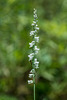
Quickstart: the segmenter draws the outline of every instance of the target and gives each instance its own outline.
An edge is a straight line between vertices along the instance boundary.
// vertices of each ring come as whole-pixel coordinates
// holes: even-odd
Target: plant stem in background
[[[35,82],[34,84],[34,100],[35,100]]]

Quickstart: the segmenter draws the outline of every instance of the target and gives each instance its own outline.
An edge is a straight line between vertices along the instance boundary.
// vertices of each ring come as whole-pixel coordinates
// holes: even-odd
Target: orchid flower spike
[[[32,52],[30,52],[32,53],[28,55],[29,59],[29,61],[33,62],[31,64],[32,68],[29,75],[29,78],[31,78],[31,80],[28,80],[28,84],[33,84],[31,83],[35,84],[35,81],[36,71],[39,67],[37,66],[39,66],[39,62],[36,57],[37,53],[38,55],[39,47],[38,49],[37,44],[39,41],[39,36],[37,36],[37,35],[39,28],[37,24],[38,20],[37,13],[37,11],[34,7],[34,13],[33,11],[34,16],[33,14],[34,18],[32,25],[33,29],[30,33],[31,39],[32,37],[32,42],[29,43],[29,46]]]

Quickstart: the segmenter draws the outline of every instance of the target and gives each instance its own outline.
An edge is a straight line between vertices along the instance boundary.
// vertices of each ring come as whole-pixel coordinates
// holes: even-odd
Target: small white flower
[[[31,41],[33,42],[29,43],[30,47],[34,47],[33,46],[35,43],[35,41]]]
[[[32,54],[28,55],[29,59],[29,61],[33,59],[34,55],[34,53],[30,53]]]
[[[36,24],[32,23],[32,27],[33,26]]]
[[[33,21],[32,25],[33,27],[36,23],[36,21]]]
[[[34,35],[35,31],[31,31],[30,34],[30,36]]]
[[[38,69],[40,67],[37,66],[34,68]]]
[[[39,69],[38,65],[39,63],[35,57],[34,62],[36,70],[38,67]]]
[[[33,21],[34,24],[36,24],[36,21]]]
[[[35,37],[37,36],[34,37],[36,42],[39,42],[39,37]]]
[[[31,73],[35,73],[35,70],[33,69],[29,72]]]
[[[37,14],[34,14],[34,18],[37,18]]]
[[[36,28],[38,26],[36,23]]]
[[[38,13],[37,12],[37,11],[34,7],[34,14]]]
[[[36,28],[35,30],[35,34],[37,32]]]
[[[35,77],[34,76],[34,74],[29,74],[29,78]]]
[[[39,27],[34,28],[37,30],[39,30]]]
[[[39,47],[38,49],[36,45],[34,49],[35,50],[35,54],[39,53],[38,52],[39,49],[40,51]]]
[[[33,82],[33,80],[28,80],[28,84],[32,84]]]

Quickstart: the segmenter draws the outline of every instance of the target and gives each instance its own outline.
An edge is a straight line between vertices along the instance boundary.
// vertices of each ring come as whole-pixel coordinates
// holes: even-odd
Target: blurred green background
[[[29,42],[31,42],[31,40],[29,34],[31,30],[31,26],[33,19],[33,8],[36,8],[38,12],[38,24],[40,29],[38,35],[40,38],[39,46],[40,50],[38,55],[38,59],[40,63],[39,67],[41,67],[37,70],[36,85],[36,100],[67,100],[67,0],[0,0],[0,100],[33,100],[33,85],[28,85],[27,81],[29,80],[28,75],[31,68],[30,62],[28,61],[29,47]]]

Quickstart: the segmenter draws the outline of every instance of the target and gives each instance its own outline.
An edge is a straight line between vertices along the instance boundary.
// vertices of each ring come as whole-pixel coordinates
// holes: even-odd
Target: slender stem
[[[34,100],[35,100],[35,81],[34,83]],[[35,77],[34,76],[34,78],[35,78]]]

